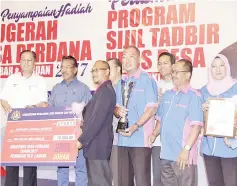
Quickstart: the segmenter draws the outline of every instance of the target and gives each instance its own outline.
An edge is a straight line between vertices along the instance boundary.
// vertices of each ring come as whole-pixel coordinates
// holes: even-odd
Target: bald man
[[[113,128],[112,124],[113,118],[113,112],[115,107],[116,101],[116,97],[114,89],[110,80],[109,81],[110,69],[108,63],[104,61],[96,61],[91,71],[92,75],[93,81],[97,86],[97,88],[92,98],[84,109],[83,112],[83,116],[84,122],[82,130],[83,131],[82,135],[78,138],[78,149],[83,148],[86,160],[88,179],[88,186],[112,186],[112,175],[110,170],[109,159],[111,153],[113,142]]]
[[[121,186],[130,186],[130,180],[135,176],[135,180],[136,186],[151,186],[151,147],[148,143],[148,137],[152,132],[153,127],[155,120],[155,115],[157,110],[158,104],[158,89],[155,80],[146,73],[139,68],[140,64],[140,53],[139,49],[134,46],[130,46],[124,50],[122,60],[123,68],[127,73],[123,80],[124,82],[128,83],[133,82],[134,84],[128,103],[127,108],[123,107],[123,98],[124,94],[122,90],[122,84],[120,83],[116,86],[117,105],[115,109],[115,116],[119,118],[127,114],[129,128],[128,128],[127,132],[120,132],[118,135],[118,178],[119,176],[118,185]],[[130,174],[133,172],[135,174]]]

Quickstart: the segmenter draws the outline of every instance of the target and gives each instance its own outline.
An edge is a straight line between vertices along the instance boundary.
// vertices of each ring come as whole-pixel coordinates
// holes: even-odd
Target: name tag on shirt
[[[177,107],[187,108],[187,105],[181,104],[176,104]]]

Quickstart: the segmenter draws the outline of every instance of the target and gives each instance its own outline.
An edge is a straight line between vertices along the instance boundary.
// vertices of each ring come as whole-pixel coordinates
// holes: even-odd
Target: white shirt
[[[162,92],[164,95],[165,91],[172,89],[174,86],[172,81],[167,81],[161,80],[157,82],[158,89],[158,93],[159,91],[163,91]],[[156,138],[156,139],[154,143],[153,142],[153,146],[161,146],[160,135]]]
[[[42,101],[47,102],[47,86],[46,82],[42,76],[33,73],[29,78],[26,78],[22,76],[20,72],[9,76],[0,94],[0,99],[6,100],[12,108],[23,108],[28,105],[33,105],[37,104]]]

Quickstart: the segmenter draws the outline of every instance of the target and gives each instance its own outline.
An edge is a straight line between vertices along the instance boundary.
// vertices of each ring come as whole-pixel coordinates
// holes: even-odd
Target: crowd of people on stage
[[[8,114],[14,108],[55,107],[62,106],[69,107],[73,104],[86,103],[82,113],[83,121],[77,141],[78,155],[75,168],[75,186],[151,186],[152,181],[154,186],[198,186],[197,162],[199,154],[203,154],[207,176],[209,186],[237,186],[237,129],[236,138],[216,137],[204,135],[205,119],[208,113],[211,98],[226,98],[237,105],[237,81],[231,77],[229,61],[226,56],[219,54],[215,57],[208,67],[208,83],[199,90],[193,88],[190,84],[193,71],[192,63],[187,59],[176,60],[173,54],[166,52],[161,53],[157,60],[157,70],[161,77],[158,82],[146,72],[140,70],[140,50],[134,46],[130,46],[124,49],[122,59],[112,58],[104,61],[100,60],[96,61],[91,70],[92,79],[97,88],[92,96],[87,85],[77,79],[78,67],[77,60],[71,55],[62,58],[61,66],[62,80],[53,87],[50,98],[48,98],[46,80],[41,76],[34,73],[34,69],[36,61],[36,53],[29,50],[22,51],[20,55],[21,72],[9,76],[0,94],[1,105]],[[37,167],[24,167],[23,186],[37,186]],[[19,167],[7,166],[5,186],[19,186]],[[57,178],[58,186],[69,186],[69,167],[57,167]],[[119,120],[126,117],[128,121],[128,129],[118,132],[117,128]],[[124,83],[130,91],[127,105],[124,105]],[[201,141],[199,153],[198,149],[199,141]],[[131,82],[133,86],[129,87]]]

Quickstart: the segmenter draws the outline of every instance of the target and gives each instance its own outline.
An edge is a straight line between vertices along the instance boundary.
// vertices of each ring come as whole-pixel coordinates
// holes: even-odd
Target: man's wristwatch
[[[192,148],[188,145],[185,145],[184,148],[185,150],[190,151],[191,149]]]
[[[137,130],[141,127],[136,123],[133,125],[136,125],[138,127]]]

